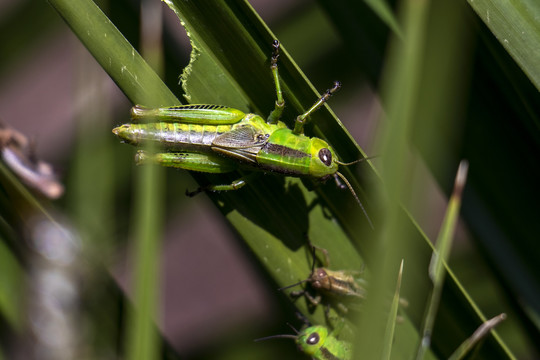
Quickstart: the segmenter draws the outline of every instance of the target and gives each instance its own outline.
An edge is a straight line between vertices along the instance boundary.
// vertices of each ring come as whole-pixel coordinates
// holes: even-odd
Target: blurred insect
[[[338,340],[334,335],[336,331],[329,332],[327,328],[323,326],[318,325],[316,326],[311,326],[299,332],[298,332],[293,328],[297,335],[291,335],[287,334],[279,335],[274,335],[254,340],[256,341],[260,341],[277,338],[287,338],[295,340],[299,350],[317,360],[348,360],[352,358],[352,345],[348,342]]]
[[[33,143],[26,138],[23,134],[0,123],[0,149],[3,160],[14,173],[27,185],[47,197],[53,199],[60,197],[64,191],[64,187],[58,180],[52,168],[49,164],[37,159]]]
[[[353,307],[361,302],[366,297],[366,291],[364,285],[366,285],[365,279],[361,278],[362,271],[342,270],[332,270],[328,269],[330,262],[327,249],[317,247],[309,242],[309,245],[312,251],[313,262],[311,272],[308,278],[291,285],[278,289],[284,290],[307,282],[318,294],[314,296],[306,289],[290,292],[291,296],[297,298],[303,295],[314,307],[322,302],[322,295],[333,301],[338,308],[344,313],[348,313],[348,308],[344,302]],[[324,267],[314,268],[317,261],[316,250],[322,251],[325,260],[323,263]],[[328,312],[329,302],[326,311]]]
[[[359,199],[349,182],[338,170],[339,165],[346,166],[365,160],[361,159],[348,163],[341,162],[333,149],[323,139],[304,136],[304,126],[309,120],[309,116],[323,105],[342,85],[336,81],[333,87],[325,92],[312,107],[296,118],[294,129],[290,129],[280,120],[285,104],[279,78],[277,62],[279,55],[279,42],[274,40],[271,64],[277,98],[274,109],[265,121],[260,115],[246,114],[239,110],[224,106],[214,105],[187,105],[150,109],[137,105],[133,107],[131,113],[132,123],[122,125],[113,129],[113,133],[119,137],[122,141],[135,146],[139,146],[149,141],[157,143],[164,152],[152,153],[141,150],[137,151],[136,164],[154,163],[164,166],[209,173],[225,173],[240,169],[246,169],[252,171],[269,171],[287,176],[304,177],[312,178],[323,182],[332,177],[340,188],[348,188],[360,206],[371,226],[371,221]],[[221,191],[238,189],[246,185],[246,178],[239,178],[230,184],[206,186],[185,194],[192,196],[203,191]]]

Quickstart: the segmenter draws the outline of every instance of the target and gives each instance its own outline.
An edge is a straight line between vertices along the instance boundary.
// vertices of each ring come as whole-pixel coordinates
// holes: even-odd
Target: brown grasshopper
[[[303,295],[314,307],[322,302],[323,296],[334,302],[341,312],[348,313],[348,308],[343,302],[353,305],[360,303],[366,297],[366,291],[364,287],[366,283],[360,276],[363,271],[345,270],[330,270],[328,267],[330,263],[327,250],[309,243],[312,250],[313,262],[311,272],[308,278],[294,284],[284,287],[278,290],[284,290],[307,282],[317,293],[317,295],[313,295],[306,289],[291,292],[290,297],[297,298]],[[316,249],[322,252],[325,260],[322,267],[315,268],[316,259]]]

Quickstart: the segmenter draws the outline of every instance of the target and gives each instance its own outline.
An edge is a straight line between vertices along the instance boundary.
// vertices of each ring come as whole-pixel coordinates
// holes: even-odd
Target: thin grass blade
[[[395,329],[397,321],[398,315],[398,311],[400,303],[400,293],[404,262],[402,259],[396,283],[396,287],[392,301],[388,318],[386,326],[385,335],[383,343],[383,349],[382,360],[390,360],[394,339]]]
[[[463,190],[466,182],[468,167],[467,161],[462,161],[459,166],[455,181],[454,190],[449,202],[432,257],[429,269],[429,275],[433,283],[433,289],[427,306],[422,334],[422,338],[416,358],[418,360],[422,360],[431,343],[431,337],[433,332],[433,328],[443,288],[446,271],[445,267],[449,256],[459,215]]]
[[[135,308],[131,311],[127,329],[127,358],[131,360],[158,359],[161,350],[158,330],[155,322],[160,318],[160,309],[161,279],[160,274],[164,197],[164,183],[165,169],[152,165],[142,167],[137,175],[135,190],[134,228],[133,233],[135,240],[134,253],[135,263],[133,282]],[[149,58],[150,64],[159,74],[163,67],[163,58],[161,44],[162,15],[161,4],[150,0],[141,2],[142,30],[142,51]],[[145,150],[151,153],[156,151],[155,144],[149,143],[144,146]]]

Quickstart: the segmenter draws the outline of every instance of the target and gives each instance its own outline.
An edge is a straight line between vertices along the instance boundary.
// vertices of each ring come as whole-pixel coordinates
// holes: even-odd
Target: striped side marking
[[[302,151],[301,151],[281,145],[271,143],[267,143],[264,148],[270,153],[282,156],[283,157],[301,158],[306,157],[311,157],[311,154],[308,154]]]
[[[323,346],[321,346],[320,349],[322,355],[324,360],[344,360],[339,358],[333,354],[326,348]]]

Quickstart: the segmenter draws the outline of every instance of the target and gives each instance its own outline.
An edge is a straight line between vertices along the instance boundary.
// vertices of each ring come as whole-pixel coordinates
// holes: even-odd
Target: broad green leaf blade
[[[224,48],[229,43],[223,43],[212,37],[212,32],[215,31],[215,26],[211,28],[193,26],[192,22],[197,20],[194,16],[183,16],[178,7],[172,2],[166,1],[179,17],[188,34],[192,48],[190,63],[183,71],[181,79],[186,98],[191,104],[207,103],[211,100],[216,104],[224,104],[247,112],[259,110],[253,108],[254,104],[250,104],[250,96],[246,95],[235,77],[225,65],[220,54],[226,51],[236,51],[240,54],[244,53],[253,48],[253,43],[241,43],[235,48]],[[219,3],[205,9],[203,16],[213,17],[211,11],[217,13],[231,11],[225,3]],[[222,32],[235,26],[223,21],[217,23]],[[257,70],[255,65],[253,68],[244,68],[245,74],[253,73]],[[232,21],[238,20],[233,17],[224,17]],[[219,89],[229,90],[221,93]],[[242,39],[249,39],[249,37],[242,37]],[[263,58],[264,54],[258,54]]]
[[[502,45],[519,65],[529,78],[535,85],[538,90],[540,90],[540,53],[538,49],[540,45],[540,25],[538,21],[538,16],[540,13],[540,2],[533,0],[512,1],[502,0],[468,0],[469,4],[488,27]]]
[[[263,265],[270,271],[280,287],[294,283],[307,277],[311,267],[306,235],[316,244],[327,249],[337,268],[360,269],[362,261],[342,228],[323,207],[320,200],[313,191],[307,190],[300,180],[275,176],[263,176],[255,180],[239,191],[210,195],[233,226],[257,255]],[[256,111],[265,118],[273,108],[276,97],[268,61],[272,51],[271,45],[274,37],[246,3],[234,2],[209,5],[176,1],[167,1],[168,5],[179,15],[189,34],[194,50],[190,67],[184,71],[184,87],[191,101],[198,103],[216,103],[235,106],[246,111]],[[292,119],[310,106],[319,96],[312,91],[289,58],[284,45],[279,59],[280,75],[285,79],[282,84],[286,94],[287,109],[284,121],[293,126]],[[351,195],[345,192],[340,197],[345,199],[359,217],[361,224],[365,221]],[[288,89],[297,81],[303,86],[306,100],[302,102],[297,94]],[[324,323],[323,309],[318,309],[310,320],[316,323]],[[205,74],[219,74],[219,84],[207,78]],[[308,313],[305,301],[296,302],[304,312]],[[319,126],[317,119],[326,111],[322,109],[314,121]],[[207,91],[210,83],[213,91]]]

